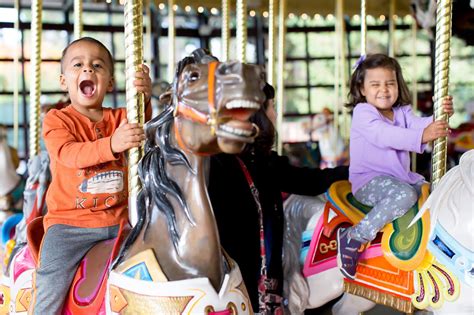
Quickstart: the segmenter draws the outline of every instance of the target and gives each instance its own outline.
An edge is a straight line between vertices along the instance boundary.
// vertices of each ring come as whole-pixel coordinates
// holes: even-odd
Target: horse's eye
[[[230,66],[224,66],[220,68],[220,70],[221,74],[226,75],[230,75],[232,72],[232,70]]]
[[[198,72],[194,71],[190,73],[189,78],[190,82],[194,82],[198,80],[199,80],[200,74]]]

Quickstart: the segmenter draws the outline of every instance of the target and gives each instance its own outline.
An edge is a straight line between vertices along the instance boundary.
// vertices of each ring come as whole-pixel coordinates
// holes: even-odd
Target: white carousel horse
[[[329,109],[325,108],[322,113],[314,116],[311,122],[311,127],[310,125],[312,141],[313,140],[319,141],[319,147],[321,155],[321,161],[320,166],[321,168],[334,167],[341,165],[347,162],[348,155],[348,151],[343,139],[337,131],[333,123],[333,114]]]
[[[426,230],[429,235],[423,261],[416,269],[409,274],[413,280],[412,294],[407,297],[417,309],[428,309],[437,314],[447,314],[472,315],[474,311],[474,186],[474,150],[470,150],[461,157],[460,164],[452,169],[444,176],[411,223],[418,224],[418,217],[426,217],[426,209],[430,210],[431,218],[427,222],[432,222]],[[285,202],[285,212],[287,224],[284,241],[284,252],[285,294],[289,300],[289,309],[292,314],[300,314],[306,309],[320,306],[344,293],[344,278],[336,266],[335,259],[323,259],[312,266],[313,270],[308,270],[307,247],[314,230],[321,227],[321,218],[324,212],[325,204],[321,197],[292,196]],[[345,293],[343,298],[333,306],[333,314],[354,315],[372,308],[376,304],[368,299]],[[337,244],[329,240],[319,243],[319,253],[328,253],[337,249]],[[370,247],[364,253],[361,259],[375,254],[376,250]],[[407,224],[407,230],[412,226]]]

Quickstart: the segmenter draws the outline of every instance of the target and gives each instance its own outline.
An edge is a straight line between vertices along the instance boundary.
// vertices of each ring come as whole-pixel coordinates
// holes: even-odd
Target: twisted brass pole
[[[144,124],[144,95],[136,90],[133,83],[135,72],[139,70],[143,60],[143,45],[142,41],[143,35],[143,25],[142,4],[142,0],[128,0],[125,4],[124,12],[125,40],[125,50],[126,58],[125,62],[126,70],[126,94],[127,118],[129,123],[135,123]],[[137,205],[136,200],[141,187],[141,183],[138,174],[138,163],[143,154],[143,148],[133,148],[128,151],[128,179],[129,201],[129,213],[131,225],[135,225],[137,218]]]
[[[417,110],[417,76],[416,78],[417,72],[417,49],[416,51],[417,44],[417,25],[416,20],[417,19],[413,18],[411,27],[412,31],[412,38],[413,42],[412,47],[412,65],[414,74],[412,80],[412,110],[415,111]],[[411,157],[411,170],[416,173],[417,165],[416,156],[416,152],[412,152]]]
[[[229,24],[230,18],[230,0],[222,0],[222,29],[221,33],[222,41],[222,61],[226,61],[229,60],[229,56],[230,34],[230,28]]]
[[[18,43],[19,35],[19,27],[20,17],[19,13],[20,7],[20,0],[15,0],[14,4],[16,17],[15,15],[14,30],[15,34],[14,51],[14,58],[13,65],[14,69],[13,78],[13,91],[14,89],[13,98],[13,144],[15,148],[18,148],[19,140],[19,87],[18,83],[19,53],[19,47]]]
[[[74,39],[78,39],[82,37],[83,27],[82,13],[83,9],[82,4],[82,0],[74,0]]]
[[[286,21],[286,0],[279,0],[279,18],[278,41],[278,54],[277,91],[277,130],[279,135],[277,141],[277,150],[278,154],[282,154],[282,128],[284,108],[284,91],[285,87],[284,80],[284,68],[286,59],[285,48]]]
[[[247,62],[246,61],[246,55],[247,33],[247,0],[237,0],[236,5],[236,23],[237,27],[236,28],[237,60],[243,63]]]
[[[341,99],[342,87],[342,61],[343,56],[342,47],[342,37],[343,31],[342,26],[343,4],[343,0],[336,0],[335,6],[335,47],[335,92],[334,115],[334,124],[335,132],[338,133],[340,128],[339,119],[339,111]]]
[[[269,0],[269,4],[268,27],[269,28],[268,32],[268,60],[267,79],[269,84],[274,85],[275,77],[275,40],[276,36],[275,31],[275,0]]]
[[[340,27],[340,37],[339,39],[341,56],[340,54],[340,72],[341,96],[338,108],[342,107],[342,117],[343,115],[342,123],[341,134],[344,140],[348,141],[349,137],[349,115],[346,107],[342,106],[345,98],[347,94],[347,84],[348,76],[347,72],[346,47],[346,31],[344,19],[344,2],[341,1],[340,7],[339,18],[338,16]]]
[[[434,91],[434,120],[443,120],[448,121],[448,115],[445,114],[441,105],[444,98],[448,96],[449,76],[450,50],[451,31],[452,19],[452,0],[439,0],[437,6],[435,52],[435,68]],[[432,163],[432,188],[433,190],[446,171],[447,137],[443,137],[435,140],[433,144]]]
[[[175,65],[175,21],[174,4],[174,0],[168,0],[168,82],[173,82],[174,77]]]
[[[389,48],[388,55],[391,57],[395,57],[395,17],[394,19],[395,11],[396,7],[395,0],[390,0],[389,15]]]
[[[152,25],[153,21],[152,17],[151,2],[150,0],[146,0],[145,3],[146,8],[145,8],[147,20],[146,18],[146,28],[145,26],[146,33],[145,37],[147,50],[147,55],[146,57],[147,63],[150,68],[150,72],[149,73],[152,81],[153,83],[154,77],[154,68],[152,64],[153,49],[152,48],[153,41],[152,40]]]
[[[40,134],[40,104],[41,84],[40,80],[41,54],[42,12],[42,0],[32,0],[31,7],[31,47],[30,88],[30,93],[29,116],[30,121],[29,128],[29,156],[31,158],[39,154],[40,148],[39,142]]]
[[[365,55],[367,54],[366,50],[367,38],[367,28],[366,9],[366,0],[361,0],[361,47],[360,56]]]

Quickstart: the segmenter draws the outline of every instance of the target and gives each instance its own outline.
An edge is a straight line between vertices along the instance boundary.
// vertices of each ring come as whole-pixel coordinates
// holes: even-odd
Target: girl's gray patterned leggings
[[[391,176],[382,175],[374,178],[356,192],[354,196],[358,201],[369,206],[373,206],[372,210],[356,225],[352,227],[349,233],[350,237],[363,243],[366,243],[373,240],[378,232],[388,223],[403,215],[417,202],[423,181],[411,185]]]

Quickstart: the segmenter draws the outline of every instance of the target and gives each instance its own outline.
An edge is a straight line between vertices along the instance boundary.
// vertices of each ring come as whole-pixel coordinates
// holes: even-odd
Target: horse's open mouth
[[[249,121],[250,116],[260,108],[260,104],[256,102],[247,100],[233,100],[225,104],[225,109],[224,109],[222,123],[219,124],[216,132],[217,136],[229,139],[248,143],[252,143],[254,139],[258,134],[258,127]]]

